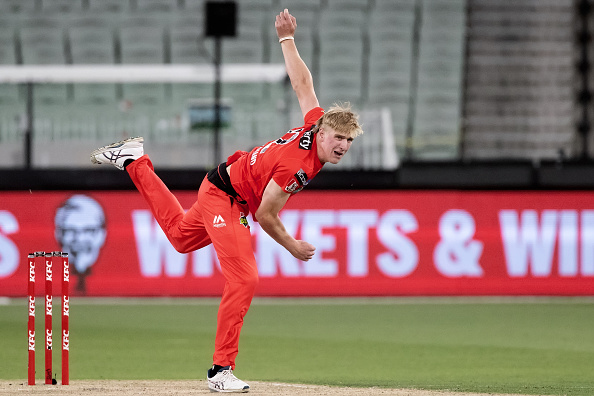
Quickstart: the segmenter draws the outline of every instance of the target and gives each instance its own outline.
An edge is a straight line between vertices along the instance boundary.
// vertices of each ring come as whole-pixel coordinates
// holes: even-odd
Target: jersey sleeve
[[[279,165],[273,174],[272,178],[286,193],[293,194],[300,191],[308,184],[309,176],[304,169],[305,167],[300,164],[297,164],[293,166]]]
[[[307,127],[312,125],[316,123],[324,113],[324,110],[320,107],[316,107],[312,109],[304,116],[304,127]]]

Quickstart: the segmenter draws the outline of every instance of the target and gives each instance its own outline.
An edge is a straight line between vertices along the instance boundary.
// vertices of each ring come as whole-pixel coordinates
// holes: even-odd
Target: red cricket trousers
[[[217,325],[213,363],[222,366],[231,366],[234,370],[243,319],[249,308],[258,280],[258,273],[248,224],[239,220],[248,214],[248,205],[240,205],[224,192],[219,189],[205,178],[200,186],[197,199],[188,212],[185,212],[176,198],[154,172],[149,156],[145,155],[125,167],[135,185],[148,204],[156,220],[175,249],[183,254],[199,249],[212,243],[219,259],[223,275],[226,281],[218,312]]]

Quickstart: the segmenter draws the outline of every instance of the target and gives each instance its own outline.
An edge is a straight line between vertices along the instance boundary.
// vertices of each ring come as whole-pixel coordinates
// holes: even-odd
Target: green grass
[[[594,395],[594,299],[260,299],[255,301],[246,319],[242,334],[236,372],[241,379],[366,387],[372,386],[501,393],[518,393],[548,395]],[[73,298],[71,304],[71,379],[182,379],[203,378],[211,362],[217,307],[213,299],[153,300],[90,300]],[[0,306],[0,328],[3,345],[0,362],[0,379],[26,379],[26,306],[24,298]],[[37,323],[37,370],[39,379],[43,370],[43,318],[39,309]],[[55,352],[54,366],[59,378],[60,356]],[[59,328],[59,314],[54,317],[56,334]],[[56,335],[53,342],[57,350],[60,344]]]

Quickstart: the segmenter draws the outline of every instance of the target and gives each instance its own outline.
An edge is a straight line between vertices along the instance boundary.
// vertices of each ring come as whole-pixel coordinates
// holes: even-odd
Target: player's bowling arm
[[[288,39],[281,42],[281,47],[288,75],[304,116],[312,109],[319,106],[319,103],[315,92],[313,80],[311,73],[307,66],[300,56],[294,39]],[[290,37],[294,37],[297,25],[295,18],[286,9],[276,17],[275,25],[279,39]]]
[[[300,260],[306,261],[312,258],[315,251],[315,247],[307,242],[295,239],[287,232],[278,214],[287,201],[290,195],[283,190],[272,178],[264,191],[261,203],[255,215],[263,230],[273,238],[278,243],[286,249],[295,257]]]

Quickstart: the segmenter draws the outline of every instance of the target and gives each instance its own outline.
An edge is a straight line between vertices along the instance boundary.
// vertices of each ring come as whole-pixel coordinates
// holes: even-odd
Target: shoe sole
[[[101,162],[97,161],[95,157],[100,154],[106,151],[120,147],[127,143],[136,142],[143,143],[144,139],[143,137],[133,137],[117,142],[104,146],[95,150],[91,154],[90,159],[93,164],[101,164]]]
[[[248,393],[249,391],[249,387],[248,389],[236,390],[214,390],[209,388],[210,392],[213,393]]]

